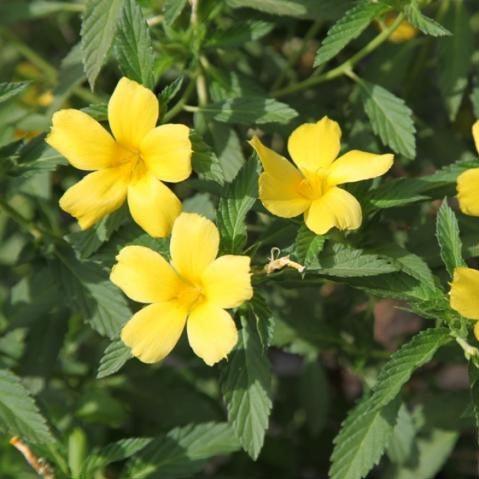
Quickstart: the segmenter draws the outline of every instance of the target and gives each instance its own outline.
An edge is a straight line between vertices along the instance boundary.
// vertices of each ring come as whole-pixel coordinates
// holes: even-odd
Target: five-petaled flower
[[[227,356],[237,342],[237,331],[233,319],[225,309],[237,307],[252,297],[250,270],[250,258],[246,256],[226,255],[217,258],[219,243],[219,234],[217,228],[210,220],[194,213],[182,213],[176,220],[173,226],[170,245],[171,263],[167,262],[159,253],[141,246],[126,246],[120,252],[110,277],[111,281],[123,290],[132,300],[144,303],[152,303],[137,312],[124,327],[121,334],[122,341],[132,349],[132,354],[145,363],[158,362],[168,355],[178,341],[186,324],[189,343],[195,353],[211,366]]]
[[[461,210],[464,214],[475,216],[479,216],[479,168],[474,168],[464,171],[457,179],[457,188],[459,205]],[[472,128],[473,137],[475,142],[476,149],[479,154],[479,120],[475,122]]]
[[[474,327],[474,334],[479,341],[479,271],[465,267],[459,267],[454,270],[453,281],[451,285],[450,296],[450,304],[452,308],[461,314],[465,318],[477,321]]]
[[[165,237],[170,233],[173,222],[181,211],[181,203],[175,195],[162,181],[178,182],[190,177],[192,148],[189,138],[189,129],[186,125],[166,124],[155,127],[159,116],[159,103],[153,92],[132,80],[121,78],[108,104],[108,114],[109,124],[114,137],[98,122],[82,111],[71,109],[60,110],[53,115],[51,132],[46,139],[47,143],[67,158],[72,165],[80,170],[93,171],[65,192],[60,201],[61,208],[77,218],[81,229],[89,228],[103,217],[117,209],[127,200],[132,217],[152,237]]]
[[[374,178],[387,172],[393,164],[393,154],[380,155],[353,150],[336,159],[340,149],[341,130],[337,123],[324,116],[319,122],[300,125],[290,136],[288,142],[288,151],[298,170],[285,158],[263,145],[256,136],[249,142],[257,153],[262,163],[264,170],[259,179],[259,196],[266,209],[276,216],[287,218],[295,217],[303,213],[307,227],[318,235],[327,233],[331,228],[336,227],[342,230],[353,230],[359,228],[362,222],[361,206],[354,196],[337,186],[341,184]]]

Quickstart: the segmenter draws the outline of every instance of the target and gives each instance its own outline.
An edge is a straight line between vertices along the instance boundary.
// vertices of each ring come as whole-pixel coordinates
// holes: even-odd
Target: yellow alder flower
[[[287,218],[295,217],[303,213],[307,227],[318,235],[324,234],[334,227],[344,230],[358,229],[362,222],[362,213],[360,204],[353,195],[337,186],[344,183],[360,181],[376,177],[385,173],[391,168],[394,158],[392,154],[381,155],[353,150],[339,157],[341,132],[339,124],[324,116],[319,122],[300,125],[290,136],[288,142],[288,151],[297,168],[285,158],[263,145],[256,136],[249,143],[255,149],[262,163],[264,170],[259,179],[259,196],[266,209],[276,216]]]
[[[47,143],[63,155],[75,167],[81,170],[93,171],[68,190],[60,200],[60,207],[77,219],[82,229],[89,228],[103,217],[117,209],[127,200],[132,217],[152,237],[165,237],[170,233],[173,222],[181,211],[181,202],[163,182],[180,182],[190,176],[192,148],[189,138],[189,129],[186,125],[166,124],[155,127],[159,116],[159,103],[153,92],[138,83],[123,77],[119,82],[108,104],[108,119],[113,136],[99,123],[84,112],[73,109],[60,110],[53,115],[51,132],[46,139]]]
[[[454,274],[450,292],[450,304],[453,309],[460,313],[463,317],[477,321],[474,328],[474,334],[479,341],[479,271],[465,267],[459,267],[454,270]]]
[[[457,177],[457,187],[459,206],[462,212],[465,214],[473,216],[479,216],[479,168],[474,168],[466,171]],[[476,149],[479,154],[479,120],[475,122],[472,128],[473,137],[475,142]]]
[[[395,43],[402,43],[408,41],[417,36],[418,30],[406,20],[403,20],[392,34],[388,38],[389,41]],[[386,17],[384,23],[388,28],[396,19],[398,14],[393,14]]]
[[[151,363],[159,361],[169,354],[178,341],[186,324],[188,340],[194,352],[210,366],[225,358],[237,342],[238,336],[235,324],[230,314],[225,309],[238,307],[253,296],[250,275],[250,258],[246,256],[226,255],[216,258],[220,240],[217,227],[209,220],[195,213],[182,213],[174,222],[170,244],[171,264],[158,253],[143,246],[127,246],[120,251],[110,276],[111,281],[120,288],[134,301],[150,304],[135,314],[122,330],[121,337],[124,343],[132,349],[132,354],[145,363]]]

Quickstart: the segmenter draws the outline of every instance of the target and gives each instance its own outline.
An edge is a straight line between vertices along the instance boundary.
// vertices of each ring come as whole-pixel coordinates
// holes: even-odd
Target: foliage
[[[454,269],[463,266],[477,267],[479,219],[463,214],[455,200],[457,176],[479,165],[470,128],[479,114],[478,58],[479,16],[475,0],[200,0],[2,0],[0,7],[0,433],[0,470],[2,479],[48,477],[49,467],[58,479],[215,477],[229,479],[248,477],[359,479],[458,479],[474,477],[479,420],[479,349],[470,322],[450,307],[448,294]],[[121,339],[122,327],[138,309],[108,278],[118,252],[126,245],[147,246],[170,260],[170,238],[152,238],[133,221],[126,204],[84,231],[57,204],[62,193],[84,176],[44,141],[57,109],[77,108],[108,127],[108,100],[122,75],[152,90],[159,101],[159,124],[180,123],[190,127],[192,174],[186,181],[168,184],[188,211],[208,216],[219,228],[221,254],[250,256],[253,299],[232,310],[239,340],[227,359],[210,368],[192,353],[184,337],[161,364],[141,364]],[[341,153],[354,150],[394,154],[394,166],[384,177],[343,185],[362,205],[362,226],[356,230],[314,234],[301,215],[291,218],[275,216],[262,201],[264,164],[248,142],[254,135],[285,158],[292,159],[288,137],[298,125],[319,121],[324,115],[339,122],[342,130]],[[30,464],[19,452],[23,444],[40,465]],[[192,254],[205,245],[191,244]]]

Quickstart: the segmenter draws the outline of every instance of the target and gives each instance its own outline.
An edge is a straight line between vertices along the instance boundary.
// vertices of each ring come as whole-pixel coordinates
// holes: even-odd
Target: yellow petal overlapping
[[[256,136],[249,142],[258,155],[264,170],[259,179],[259,197],[266,209],[276,216],[288,218],[303,214],[307,227],[317,234],[324,234],[335,227],[341,230],[353,230],[359,228],[362,222],[361,206],[354,196],[337,185],[374,178],[383,175],[392,167],[394,156],[390,154],[381,155],[353,150],[336,159],[340,150],[341,131],[337,122],[325,117],[316,123],[304,124],[295,129],[288,140],[288,151],[297,168],[285,158],[264,146]]]
[[[124,343],[131,348],[132,354],[144,362],[158,362],[168,355],[178,341],[186,324],[188,340],[194,352],[210,366],[226,357],[237,342],[237,330],[232,317],[225,309],[239,306],[253,296],[250,274],[250,258],[245,256],[228,255],[217,258],[219,243],[218,228],[209,220],[194,213],[183,213],[175,220],[170,243],[171,263],[167,262],[160,254],[144,247],[128,246],[121,250],[110,275],[111,281],[124,291],[133,300],[150,304],[135,314],[122,330],[121,337]]]
[[[479,168],[474,168],[464,171],[457,179],[457,189],[459,206],[462,212],[465,214],[473,216],[479,216]],[[472,128],[472,132],[477,152],[479,153],[479,120],[475,122]]]
[[[61,207],[77,219],[82,229],[90,227],[106,215],[116,210],[127,200],[133,218],[149,235],[156,237],[164,237],[170,234],[174,220],[181,213],[181,204],[176,195],[161,181],[176,182],[185,180],[191,173],[191,163],[192,147],[189,138],[189,130],[186,126],[169,124],[156,127],[159,115],[159,103],[153,92],[134,81],[123,77],[119,82],[108,104],[108,120],[113,136],[98,122],[83,112],[71,109],[58,111],[53,115],[51,132],[45,141],[64,156],[75,168],[95,172],[86,177],[67,191],[60,202]]]

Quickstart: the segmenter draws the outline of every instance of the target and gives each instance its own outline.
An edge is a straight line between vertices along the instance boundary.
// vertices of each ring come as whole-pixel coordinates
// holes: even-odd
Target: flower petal
[[[110,99],[108,106],[108,116],[110,127],[117,141],[124,146],[133,149],[138,149],[141,142],[148,132],[154,128],[158,119],[159,113],[159,104],[157,99],[153,92],[140,84],[125,77],[123,77],[117,85]]]
[[[165,185],[151,174],[147,172],[136,177],[130,184],[128,188],[128,203],[131,215],[136,223],[152,237],[165,237],[169,235],[174,221],[181,211],[181,203],[174,193]]]
[[[465,267],[459,267],[454,270],[453,281],[451,285],[450,298],[451,307],[467,319],[479,320],[479,271]]]
[[[53,116],[51,130],[45,141],[62,155],[76,168],[89,171],[106,168],[114,165],[119,159],[119,151],[118,146],[112,137],[102,125],[85,113],[78,110],[70,109],[57,111]]]
[[[185,279],[195,284],[199,284],[203,273],[208,266],[212,263],[218,254],[219,242],[219,235],[218,230],[213,222],[204,217],[194,213],[182,213],[176,220],[173,226],[170,244],[170,251],[172,260],[172,264],[176,271]]]
[[[187,311],[176,302],[172,301],[148,305],[135,314],[126,324],[123,328],[121,334],[122,341],[132,350],[132,354],[143,362],[148,363],[152,363],[160,361],[169,354],[177,343],[185,326]]]
[[[116,257],[117,262],[113,267],[110,276],[110,280],[117,286],[130,298],[135,301],[145,303],[152,303],[168,301],[175,297],[180,287],[180,279],[168,262],[158,253],[146,247],[140,246],[125,246]]]
[[[379,155],[371,153],[364,152],[357,150],[353,150],[341,156],[331,164],[328,175],[328,183],[333,185],[364,180],[374,178],[384,174],[393,166],[394,155],[390,154]]]
[[[303,124],[296,128],[290,136],[288,142],[288,150],[291,157],[294,162],[305,175],[316,171],[320,168],[326,168],[332,163],[339,153],[340,149],[341,130],[338,123],[325,116],[321,120],[316,123],[309,123]]]
[[[337,187],[333,187],[327,191],[325,195],[313,202],[310,208],[305,214],[305,221],[308,228],[319,235],[327,233],[331,228],[336,227],[341,230],[353,230],[359,228],[362,222],[362,217],[361,206],[354,196],[345,190]]]
[[[479,120],[477,120],[474,124],[472,128],[472,132],[475,144],[476,149],[479,154]]]
[[[166,124],[153,129],[144,138],[141,143],[140,148],[143,159],[151,173],[161,180],[171,182],[176,182],[183,181],[191,175],[192,168],[191,164],[192,146],[189,137],[190,130],[187,126],[178,124]]]
[[[105,216],[121,207],[125,200],[127,192],[129,173],[129,167],[121,166],[119,167],[107,168],[89,174],[80,181],[66,191],[61,198],[59,203],[61,208],[77,219],[81,228],[86,230]]]
[[[259,179],[259,193],[260,199],[264,206],[273,214],[282,217],[288,218],[296,216],[304,212],[311,203],[299,194],[300,183],[304,179],[300,172],[285,158],[263,145],[256,136],[249,143],[254,148],[260,159],[263,166],[264,170]]]
[[[221,308],[234,308],[240,306],[243,302],[252,298],[253,292],[251,285],[250,262],[250,258],[246,256],[225,255],[212,262],[206,269],[202,278],[203,290],[208,302],[210,302]]]
[[[207,302],[205,302],[196,307],[189,316],[187,324],[187,331],[189,343],[195,354],[202,358],[207,365],[211,366],[223,359],[228,355],[236,344],[238,339],[238,335],[235,323],[229,313],[222,309]]]
[[[462,212],[465,214],[473,216],[479,216],[479,168],[474,168],[465,171],[457,177],[457,188],[459,205]]]

